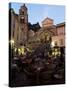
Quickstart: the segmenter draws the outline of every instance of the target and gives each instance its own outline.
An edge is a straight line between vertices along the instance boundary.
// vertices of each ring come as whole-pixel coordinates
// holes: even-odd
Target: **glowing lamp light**
[[[54,55],[54,52],[52,52],[52,55]]]
[[[14,51],[15,51],[16,53],[17,49],[16,47]]]
[[[19,52],[22,50],[18,49]]]
[[[25,53],[25,49],[23,45],[21,48],[18,48],[19,55],[22,55],[20,54],[24,55]]]
[[[59,56],[61,53],[62,52],[59,52]]]
[[[24,48],[21,48],[21,53],[24,54]]]
[[[58,52],[55,52],[55,56],[58,55]]]
[[[12,40],[14,39],[10,40],[11,45],[15,44],[14,43],[14,40]]]
[[[11,45],[11,47],[14,47],[14,43],[15,43],[13,39],[12,38],[9,42]]]
[[[18,51],[19,55],[21,55],[21,50],[19,48]]]
[[[54,42],[51,43],[52,47],[54,47],[55,46]]]

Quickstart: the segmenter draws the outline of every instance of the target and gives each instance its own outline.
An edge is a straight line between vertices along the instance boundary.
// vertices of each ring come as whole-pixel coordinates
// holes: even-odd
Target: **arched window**
[[[23,10],[22,15],[24,15],[24,11]]]
[[[24,23],[25,22],[23,17],[23,20],[21,17],[20,22],[20,23]]]

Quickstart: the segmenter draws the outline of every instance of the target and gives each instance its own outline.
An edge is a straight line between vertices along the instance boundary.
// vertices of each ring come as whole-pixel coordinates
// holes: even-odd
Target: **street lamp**
[[[55,45],[53,41],[52,40],[51,47],[54,47]]]
[[[56,42],[55,44],[53,40],[51,44],[52,48],[52,56],[56,57],[61,55],[61,52],[59,47],[58,46]]]
[[[22,47],[18,48],[18,51],[19,55],[25,55],[25,47],[24,46],[20,46]]]
[[[61,55],[60,48],[58,46],[54,46],[52,50],[52,56],[55,56],[56,57]]]
[[[14,40],[13,39],[11,40],[10,41],[12,48],[14,45]]]

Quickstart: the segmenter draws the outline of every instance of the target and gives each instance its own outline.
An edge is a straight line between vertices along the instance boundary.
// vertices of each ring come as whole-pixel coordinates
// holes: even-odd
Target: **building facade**
[[[15,47],[19,45],[19,21],[17,13],[16,15],[13,9],[10,9],[10,16],[9,17],[11,18],[9,24],[10,22],[10,31],[9,29],[10,36],[11,44],[14,44]]]
[[[63,22],[64,23],[60,23],[56,25],[54,25],[54,21],[52,19],[48,18],[47,18],[42,22],[42,26],[41,31],[43,27],[43,33],[47,34],[45,33],[47,33],[48,38],[50,35],[52,38],[52,45],[54,46],[56,44],[58,45],[56,46],[63,47],[65,46],[65,23]],[[47,35],[42,35],[45,36]]]
[[[65,23],[63,22],[64,23],[60,23],[56,25],[54,25],[54,20],[51,19],[47,17],[46,19],[42,21],[42,26],[38,32],[34,33],[34,37],[33,34],[30,40],[29,38],[30,43],[33,43],[33,46],[37,46],[34,44],[39,43],[40,45],[42,39],[44,42],[46,37],[47,38],[47,42],[51,36],[52,40],[51,44],[53,48],[56,44],[58,47],[65,47]]]
[[[20,7],[19,12],[19,14],[16,14],[13,9],[10,9],[9,14],[10,12],[10,16],[9,17],[11,18],[9,23],[11,23],[10,31],[8,32],[11,32],[10,37],[11,41],[14,42],[14,46],[17,47],[17,48],[23,46],[21,45],[26,45],[27,44],[28,34],[28,18],[27,9],[25,5],[24,3],[24,5]]]
[[[48,41],[51,36],[52,40],[51,42],[50,42],[53,47],[56,43],[57,45],[57,46],[61,47],[65,47],[65,23],[63,22],[64,23],[60,23],[56,25],[54,25],[54,20],[49,18],[48,17],[43,20],[42,23],[42,27],[36,32],[33,31],[28,29],[28,11],[26,5],[25,7],[25,3],[24,5],[20,7],[19,12],[19,14],[16,14],[13,9],[10,10],[11,14],[11,22],[10,20],[11,24],[11,40],[14,40],[14,46],[18,48],[24,45],[26,46],[33,47],[33,48],[38,46],[41,42],[42,40],[45,41],[45,37]]]

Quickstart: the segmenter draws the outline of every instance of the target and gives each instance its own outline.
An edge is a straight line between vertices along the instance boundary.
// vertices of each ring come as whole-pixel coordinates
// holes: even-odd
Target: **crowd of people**
[[[44,54],[48,52],[44,52],[42,46],[41,49],[38,49],[38,48],[33,52],[26,52],[26,55],[22,55],[22,53],[20,56],[16,56],[12,59],[11,74],[12,72],[11,77],[12,79],[15,83],[15,79],[18,78],[17,75],[23,72],[26,76],[26,78],[30,80],[30,79],[35,82],[35,85],[42,84],[40,83],[44,84],[55,83],[54,81],[53,83],[54,79],[56,80],[60,80],[58,81],[62,80],[63,81],[58,83],[64,83],[65,79],[65,59],[64,57],[66,56],[61,56],[61,54],[58,58],[58,56],[56,57],[47,55],[49,54]],[[46,82],[47,81],[49,82]]]

